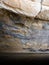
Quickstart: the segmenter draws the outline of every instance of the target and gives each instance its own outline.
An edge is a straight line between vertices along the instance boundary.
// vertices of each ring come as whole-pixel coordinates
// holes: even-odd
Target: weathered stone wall
[[[15,52],[43,52],[41,51],[45,52],[49,52],[49,3],[48,5],[49,1],[49,0],[19,0],[22,2],[20,2],[22,5],[24,3],[24,5],[23,7],[18,10],[17,11],[17,7],[16,9],[12,8],[17,6],[16,5],[20,5],[19,4],[19,2],[17,2],[18,0],[4,0],[0,0],[1,1],[0,3],[1,3],[0,5],[1,9],[0,7],[0,51],[3,52],[12,52],[10,51]],[[12,2],[15,2],[16,1],[16,3],[15,4]],[[2,3],[1,2],[3,2],[4,1],[4,3]],[[8,5],[9,6],[6,5],[7,3]],[[39,9],[38,7],[39,5]],[[26,6],[25,4],[26,3]],[[25,1],[25,3],[24,2]]]

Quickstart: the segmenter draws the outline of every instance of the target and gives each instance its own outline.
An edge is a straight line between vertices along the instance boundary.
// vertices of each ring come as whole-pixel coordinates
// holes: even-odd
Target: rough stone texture
[[[39,12],[41,8],[41,6],[40,2],[36,2],[36,0],[35,1],[27,0],[1,0],[0,7],[10,10],[16,13],[25,15],[31,17],[35,17]]]
[[[49,0],[0,0],[0,8],[4,8],[13,12],[19,14],[25,15],[29,17],[33,17],[34,18],[35,17],[40,19],[49,20],[49,4],[48,6]]]
[[[49,7],[47,6],[42,5],[42,9],[40,13],[38,14],[36,18],[42,19],[45,20],[49,20]]]
[[[34,52],[38,53],[42,52],[45,53],[43,52],[47,53],[45,52],[49,53],[49,14],[48,16],[49,12],[49,8],[48,10],[49,7],[45,4],[44,6],[43,2],[44,4],[44,0],[41,2],[42,8],[39,10],[41,10],[37,16],[32,18],[33,17],[28,17],[28,14],[27,17],[25,13],[25,15],[21,15],[20,13],[18,14],[14,13],[16,12],[10,11],[11,8],[8,10],[1,8],[0,11],[0,51],[3,52]],[[42,0],[29,0],[27,1],[32,1],[37,3],[38,1],[38,3]],[[10,1],[8,0],[6,0],[8,1]],[[18,0],[14,0],[16,1]],[[28,0],[24,0],[26,1]],[[1,1],[3,0],[0,0]],[[11,1],[13,0],[10,0]],[[48,3],[48,0],[47,1]],[[10,3],[11,5],[11,2]],[[31,10],[32,12],[32,9]]]
[[[41,5],[42,5],[41,10],[41,11],[37,16],[37,18],[45,20],[49,20],[49,0],[42,0]]]

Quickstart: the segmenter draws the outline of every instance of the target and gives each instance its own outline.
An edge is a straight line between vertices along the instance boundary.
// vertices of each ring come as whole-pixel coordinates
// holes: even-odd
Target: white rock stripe
[[[41,7],[41,3],[40,3],[41,0],[33,0],[35,1],[31,0],[0,0],[3,2],[1,3],[0,4],[1,7],[12,11],[16,13],[25,15],[31,17],[35,17],[40,11]],[[39,1],[39,2],[38,2],[38,1]]]
[[[0,8],[4,8],[11,11],[16,13],[25,15],[29,17],[34,17],[46,20],[49,20],[49,0],[0,0]]]

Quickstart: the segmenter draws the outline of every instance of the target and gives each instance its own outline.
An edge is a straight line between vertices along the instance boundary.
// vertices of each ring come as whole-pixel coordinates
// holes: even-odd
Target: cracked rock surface
[[[45,52],[49,53],[49,0],[0,0],[0,51],[3,52],[34,52],[38,53],[42,52],[45,53],[43,52],[47,53]]]

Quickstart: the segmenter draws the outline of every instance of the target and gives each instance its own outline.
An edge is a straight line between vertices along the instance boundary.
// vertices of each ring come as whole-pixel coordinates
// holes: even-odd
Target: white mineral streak
[[[40,13],[41,5],[40,0],[33,0],[35,1],[31,0],[1,0],[0,6],[3,8],[6,8],[4,9],[10,10],[16,13],[21,14],[32,17],[36,17],[34,16],[38,15],[39,11]],[[38,1],[40,2],[37,2]]]

